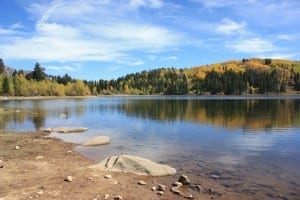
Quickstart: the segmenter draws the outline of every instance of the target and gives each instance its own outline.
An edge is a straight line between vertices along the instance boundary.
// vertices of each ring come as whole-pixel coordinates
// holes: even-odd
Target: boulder
[[[88,130],[88,128],[82,127],[55,127],[57,128],[53,128],[52,127],[51,132],[63,133],[78,132],[83,132]]]
[[[104,160],[97,164],[89,167],[93,168],[106,171],[125,172],[130,172],[138,175],[155,176],[161,176],[172,175],[176,173],[176,169],[167,165],[160,164],[144,158],[136,156],[128,155],[122,155],[118,156],[113,156],[105,158]]]
[[[95,137],[91,139],[85,141],[82,145],[87,146],[91,146],[100,145],[109,144],[110,142],[110,138],[107,136],[99,136]]]

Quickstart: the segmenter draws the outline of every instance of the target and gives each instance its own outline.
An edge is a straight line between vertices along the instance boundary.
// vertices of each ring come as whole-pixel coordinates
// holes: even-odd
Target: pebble
[[[21,148],[19,146],[15,146],[15,150],[19,150]]]
[[[193,195],[191,194],[189,195],[183,196],[187,199],[193,199]]]
[[[146,182],[142,180],[141,180],[137,183],[140,185],[146,185]]]
[[[157,194],[162,195],[164,194],[164,191],[158,191]]]
[[[201,193],[203,191],[205,190],[201,187],[203,186],[197,185],[191,185],[190,188],[194,191]]]
[[[0,163],[2,163],[3,162],[0,158]]]
[[[120,183],[118,181],[114,181],[113,184],[116,185]]]
[[[106,179],[111,179],[112,177],[112,175],[110,174],[108,174],[103,177]]]
[[[171,185],[173,186],[178,187],[180,187],[184,185],[180,182],[175,182]]]
[[[152,191],[156,191],[156,187],[152,187],[151,189]]]
[[[64,180],[68,182],[72,182],[73,180],[72,176],[67,176]]]
[[[39,195],[43,195],[44,194],[43,190],[39,191],[36,193]]]
[[[118,195],[117,195],[113,197],[113,200],[122,200],[123,199],[122,196]]]
[[[4,168],[4,166],[0,164],[0,168]]]
[[[158,191],[165,191],[166,190],[166,186],[162,184],[158,184]]]
[[[104,197],[105,200],[108,199],[109,199],[110,195],[109,194],[105,194]]]
[[[218,175],[213,174],[209,176],[211,177],[209,178],[215,179],[219,179],[221,177]]]
[[[72,154],[72,151],[69,150],[68,152],[67,150],[67,154]]]
[[[191,183],[189,179],[186,175],[182,174],[179,179],[178,182],[180,182],[184,185],[190,185],[190,183]]]
[[[178,195],[182,195],[182,192],[180,191],[178,187],[172,187],[171,189],[171,193],[172,191],[173,193]]]
[[[45,157],[41,156],[36,156],[35,160],[36,158],[36,160],[43,159]]]

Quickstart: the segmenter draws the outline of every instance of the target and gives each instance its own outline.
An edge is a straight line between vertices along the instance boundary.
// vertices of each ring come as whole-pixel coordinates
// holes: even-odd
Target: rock
[[[61,118],[66,118],[67,116],[67,114],[63,113],[58,116]]]
[[[160,164],[144,158],[136,156],[128,155],[122,155],[118,156],[113,156],[105,158],[104,160],[97,164],[89,167],[92,168],[106,171],[125,172],[129,172],[140,175],[153,176],[159,176],[172,175],[176,173],[176,169],[171,167],[167,165]]]
[[[156,191],[156,187],[152,187],[151,189],[152,191]]]
[[[72,182],[73,180],[72,176],[67,176],[64,180],[67,182]]]
[[[118,183],[118,181],[114,181],[113,184],[113,185],[117,185]]]
[[[63,133],[78,132],[83,132],[88,130],[88,128],[82,127],[59,127],[51,129],[51,132]]]
[[[82,145],[87,146],[91,146],[100,145],[109,144],[110,142],[110,138],[107,136],[99,136],[95,137],[91,139],[85,141]]]
[[[108,199],[109,199],[110,195],[109,194],[105,194],[104,197],[105,200]]]
[[[184,198],[189,199],[193,199],[193,195],[191,194],[187,195],[185,195]]]
[[[0,163],[2,163],[3,162],[0,158]]]
[[[140,185],[146,185],[146,182],[142,180],[141,180],[137,183]]]
[[[122,196],[118,195],[117,195],[113,197],[113,200],[122,200],[123,199]]]
[[[169,190],[175,194],[180,195],[182,195],[182,193],[179,189],[179,187],[173,187]]]
[[[180,182],[175,182],[171,185],[175,187],[180,187],[184,185]]]
[[[159,191],[156,193],[162,196],[164,193],[164,191]]]
[[[19,146],[15,146],[15,150],[19,150],[21,148]]]
[[[162,184],[158,184],[158,189],[157,187],[158,191],[165,191],[166,190],[166,186]]]
[[[203,186],[197,185],[192,185],[194,184],[190,185],[190,189],[193,189],[191,190],[201,193],[205,190],[201,187]]]
[[[5,167],[1,164],[0,163],[0,168],[4,168]]]
[[[68,152],[67,150],[67,154],[72,154],[73,152],[69,150]]]
[[[41,156],[36,156],[35,160],[36,158],[36,160],[43,159],[45,157]]]
[[[45,128],[43,127],[39,129],[40,131],[49,133],[53,130],[50,128]]]
[[[209,178],[215,179],[219,179],[221,177],[219,175],[213,174],[209,176],[211,177]]]
[[[178,182],[180,182],[184,185],[190,185],[190,183],[191,183],[189,179],[186,175],[182,174],[179,179]]]
[[[110,174],[108,174],[103,177],[106,179],[111,179],[112,177],[112,175]]]
[[[43,195],[44,194],[43,190],[39,191],[36,193],[39,195]]]

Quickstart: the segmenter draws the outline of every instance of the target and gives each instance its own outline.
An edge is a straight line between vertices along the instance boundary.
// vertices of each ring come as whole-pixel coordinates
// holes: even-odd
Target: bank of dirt
[[[132,200],[151,199],[184,199],[185,197],[179,195],[173,194],[170,190],[172,183],[178,180],[180,174],[164,177],[150,177],[140,176],[128,173],[121,173],[101,172],[87,167],[95,163],[74,151],[74,144],[66,143],[54,138],[46,137],[42,132],[30,133],[8,133],[0,132],[0,200],[27,199],[104,199],[104,194],[109,194],[109,199],[116,195],[120,195],[125,199]],[[229,191],[212,181],[198,178],[190,177],[191,181],[201,185],[203,189],[200,193],[187,188],[183,191],[187,194],[192,194],[193,199],[252,199],[241,194]],[[156,187],[159,183],[167,186],[167,189],[163,195],[158,195],[156,191],[152,191],[151,188]],[[68,182],[64,180],[68,176],[72,176],[72,182]],[[137,184],[140,180],[144,180],[148,184],[142,185]],[[111,174],[113,178],[107,179],[103,177],[108,174]],[[15,150],[18,145],[19,149]]]

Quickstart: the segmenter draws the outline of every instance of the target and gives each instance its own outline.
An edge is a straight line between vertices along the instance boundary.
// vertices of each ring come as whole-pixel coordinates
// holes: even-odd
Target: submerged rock
[[[83,132],[88,130],[88,128],[82,127],[55,127],[57,128],[53,128],[52,127],[51,132],[63,133],[78,132]]]
[[[176,173],[176,169],[167,165],[160,164],[144,158],[136,156],[128,155],[121,155],[119,156],[113,156],[105,158],[104,160],[97,164],[89,167],[92,168],[108,171],[123,172],[129,172],[140,175],[153,176],[161,176],[172,175]]]
[[[91,139],[85,141],[82,145],[87,146],[91,146],[100,145],[109,144],[110,142],[110,137],[106,136],[99,136],[95,137]]]

